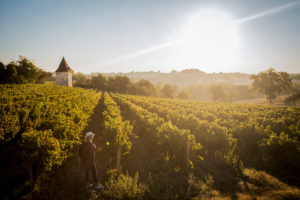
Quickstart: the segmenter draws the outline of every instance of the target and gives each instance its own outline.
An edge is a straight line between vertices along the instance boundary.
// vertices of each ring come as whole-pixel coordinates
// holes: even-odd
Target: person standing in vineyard
[[[101,189],[105,188],[98,183],[98,182],[96,166],[95,161],[95,155],[96,145],[93,143],[94,135],[96,135],[91,132],[87,132],[85,136],[85,142],[80,146],[79,151],[79,155],[84,169],[86,184],[87,182],[87,187],[91,187],[94,185],[89,183],[89,175],[90,171],[92,171],[95,187],[97,189]]]

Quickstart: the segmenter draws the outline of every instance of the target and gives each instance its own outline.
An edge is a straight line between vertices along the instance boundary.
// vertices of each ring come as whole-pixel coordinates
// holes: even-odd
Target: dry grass
[[[235,103],[253,104],[270,104],[268,100],[265,98],[259,98],[257,99],[252,99],[248,100],[236,101]],[[279,96],[275,99],[271,101],[273,101],[273,104],[278,105],[284,105],[284,100],[290,95],[285,95],[281,96]]]
[[[279,180],[263,171],[257,171],[254,169],[243,169],[244,180],[241,179],[238,183],[236,193],[230,196],[221,193],[213,188],[209,188],[208,192],[205,193],[196,197],[192,200],[202,200],[206,199],[225,200],[229,199],[240,200],[300,200],[300,191],[298,188],[292,187],[280,181]]]
[[[240,182],[240,188],[241,192],[237,194],[237,199],[242,200],[254,199],[261,200],[267,200],[272,199],[276,200],[295,199],[300,199],[300,191],[298,188],[292,187],[280,181],[279,180],[263,171],[257,171],[254,169],[243,169],[243,173],[246,178],[245,182]]]

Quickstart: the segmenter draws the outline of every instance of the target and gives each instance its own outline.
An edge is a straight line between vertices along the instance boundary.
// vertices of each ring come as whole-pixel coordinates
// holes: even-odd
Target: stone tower
[[[64,57],[63,57],[61,62],[58,68],[55,72],[56,72],[56,84],[58,85],[62,85],[70,87],[72,87],[72,71],[70,67],[68,65]]]

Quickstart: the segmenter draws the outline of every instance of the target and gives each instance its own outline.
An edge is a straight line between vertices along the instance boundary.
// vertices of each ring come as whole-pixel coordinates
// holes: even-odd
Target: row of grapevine
[[[53,85],[39,85],[27,84],[25,85],[0,85],[0,91],[1,95],[0,100],[0,115],[1,121],[0,126],[1,160],[5,161],[2,166],[3,178],[3,183],[7,188],[11,187],[9,180],[16,180],[10,183],[14,184],[13,188],[20,188],[33,187],[42,174],[47,174],[53,167],[60,166],[65,159],[72,156],[74,147],[81,142],[82,132],[86,126],[94,110],[100,99],[101,94],[91,90],[87,90],[76,88],[70,88]],[[18,183],[16,177],[22,177]]]
[[[158,163],[167,160],[168,166],[170,168],[178,167],[181,169],[186,169],[185,164],[192,164],[193,159],[201,157],[198,153],[201,148],[200,143],[196,143],[194,136],[186,129],[180,129],[174,125],[173,125],[171,121],[167,121],[155,114],[146,110],[141,107],[134,104],[124,98],[124,96],[116,94],[113,94],[114,99],[118,102],[126,118],[132,122],[134,126],[134,131],[139,139],[144,140],[145,150],[152,154],[152,159],[154,156]],[[154,164],[153,160],[148,160],[152,162],[147,166],[150,166]],[[145,156],[146,160],[147,158],[146,154]],[[161,166],[160,164],[157,166]]]
[[[279,133],[284,132],[288,134],[293,137],[299,137],[298,133],[299,131],[299,108],[294,108],[283,106],[257,105],[229,104],[231,103],[202,103],[194,101],[184,101],[160,99],[149,98],[149,101],[158,105],[167,106],[171,109],[179,109],[181,113],[191,113],[195,114],[198,118],[202,120],[213,121],[222,121],[235,120],[239,122],[243,122],[251,120],[254,120],[264,127],[270,126],[273,132]]]
[[[283,170],[288,166],[292,171],[299,170],[300,140],[300,113],[299,108],[282,107],[261,105],[249,105],[222,103],[205,103],[190,101],[163,99],[125,95],[124,98],[152,112],[156,113],[165,119],[169,119],[176,125],[181,128],[189,129],[195,136],[197,141],[203,145],[204,156],[206,159],[214,157],[218,160],[223,160],[230,164],[237,165],[241,159],[247,166],[254,167],[263,168],[276,174],[293,182],[298,181],[289,174],[294,172]]]
[[[290,189],[280,182],[280,186],[270,183],[269,176],[264,173],[258,172],[254,169],[265,170],[287,182],[298,185],[300,178],[298,174],[300,163],[300,108],[222,103],[211,103],[183,100],[163,99],[128,95],[103,93],[98,93],[94,91],[50,85],[0,85],[0,114],[0,150],[1,168],[0,173],[2,189],[0,193],[0,198],[6,199],[8,193],[12,199],[19,199],[29,186],[39,186],[40,190],[52,193],[61,186],[41,190],[41,188],[48,187],[49,179],[56,185],[58,180],[66,179],[66,186],[71,181],[69,191],[74,191],[73,197],[86,190],[80,179],[79,169],[75,165],[78,161],[72,157],[75,148],[81,141],[82,132],[91,118],[88,129],[96,132],[95,141],[97,145],[96,158],[100,181],[105,183],[107,199],[130,199],[128,194],[137,199],[192,199],[198,197],[203,199],[221,195],[211,188],[224,192],[225,197],[233,190],[245,191],[242,186],[248,184],[251,193],[260,186],[274,190],[281,188]],[[107,179],[108,175],[116,169],[120,176],[111,176]],[[68,167],[59,167],[68,157]],[[65,190],[58,191],[63,199]],[[249,170],[244,168],[242,163],[247,167],[256,168]],[[59,178],[54,174],[60,170]],[[286,192],[286,198],[293,192]],[[81,200],[84,195],[76,197]],[[96,108],[96,113],[90,118]],[[38,185],[38,180],[44,181]],[[134,178],[129,177],[136,173]]]
[[[121,108],[122,115],[133,124],[133,133],[135,136],[130,154],[125,162],[127,170],[132,174],[138,172],[141,178],[141,180],[147,183],[149,187],[148,199],[182,199],[187,197],[188,174],[194,169],[194,163],[202,159],[200,151],[202,147],[195,139],[194,135],[190,134],[190,131],[186,129],[181,129],[176,126],[169,120],[165,120],[157,115],[129,101],[122,95],[116,94],[112,94],[112,96]]]
[[[202,153],[206,158],[211,157],[217,156],[220,161],[224,159],[224,156],[229,161],[233,159],[233,152],[236,145],[236,139],[232,138],[232,136],[225,127],[221,127],[219,124],[206,121],[198,118],[193,114],[189,112],[185,112],[182,108],[179,108],[173,105],[161,105],[153,103],[149,99],[141,97],[125,95],[127,96],[123,96],[133,103],[141,106],[149,111],[157,114],[162,117],[166,120],[171,120],[177,127],[185,129],[190,130],[191,134],[195,136],[197,142],[199,142],[203,145]]]
[[[116,164],[116,168],[119,175],[120,172],[120,164],[121,154],[126,155],[130,151],[132,144],[129,137],[130,137],[132,131],[132,127],[128,121],[123,121],[119,107],[116,103],[110,96],[106,91],[103,96],[103,120],[102,124],[103,130],[103,139],[108,147],[106,154],[110,154],[110,158],[114,157],[113,155],[117,154]]]

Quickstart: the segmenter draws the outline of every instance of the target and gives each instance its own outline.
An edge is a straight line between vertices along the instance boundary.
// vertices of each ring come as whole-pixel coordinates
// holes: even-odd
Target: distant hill
[[[150,81],[155,84],[176,84],[179,88],[191,85],[208,84],[222,82],[237,85],[251,84],[251,80],[249,78],[252,74],[238,73],[221,73],[223,72],[217,73],[206,73],[197,69],[187,69],[179,72],[177,71],[173,71],[169,73],[156,72],[152,71],[148,72],[141,72],[119,73],[105,73],[102,75],[110,76],[121,75],[128,76],[132,81],[137,81],[141,79],[145,79]]]
[[[145,79],[150,81],[154,84],[162,85],[167,84],[176,84],[180,88],[192,85],[208,85],[214,83],[226,83],[234,85],[249,85],[252,81],[248,78],[250,78],[251,74],[241,73],[237,72],[231,73],[222,73],[224,72],[216,73],[206,73],[197,69],[186,69],[181,71],[173,71],[169,73],[155,72],[154,71],[144,72],[114,73],[103,73],[103,75],[108,76],[112,76],[119,75],[128,76],[132,81],[137,81],[141,79]],[[294,82],[300,82],[300,74],[290,74]]]

